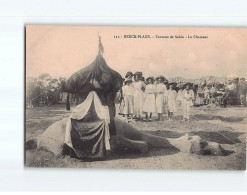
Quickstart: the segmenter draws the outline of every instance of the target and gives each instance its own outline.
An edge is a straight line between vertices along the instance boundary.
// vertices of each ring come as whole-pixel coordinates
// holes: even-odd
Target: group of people
[[[164,76],[159,76],[155,78],[151,76],[146,78],[146,80],[143,79],[141,72],[135,72],[134,74],[131,72],[127,72],[122,89],[122,100],[120,106],[120,114],[124,115],[127,121],[129,120],[133,120],[133,118],[140,119],[145,112],[146,117],[143,119],[146,120],[151,121],[153,112],[158,114],[158,119],[160,122],[163,118],[163,114],[168,114],[168,119],[172,120],[174,114],[177,110],[177,108],[181,106],[183,110],[183,121],[190,121],[190,108],[193,104],[194,97],[194,93],[189,83],[179,86],[179,90],[176,92],[174,83],[168,83]]]
[[[247,82],[246,84],[245,79],[245,78],[236,78],[232,80],[228,80],[227,83],[223,84],[215,84],[217,83],[211,84],[206,84],[206,80],[200,87],[201,87],[203,96],[205,100],[205,104],[212,104],[215,99],[216,96],[222,97],[222,101],[219,103],[225,107],[228,105],[239,105],[246,106]]]
[[[227,103],[229,102],[230,104],[237,105],[245,106],[246,108],[246,100],[247,88],[247,84],[245,80],[245,78],[240,78],[240,81],[238,78],[233,80],[229,80],[227,84],[225,89],[225,93],[223,99],[223,104],[226,108]]]

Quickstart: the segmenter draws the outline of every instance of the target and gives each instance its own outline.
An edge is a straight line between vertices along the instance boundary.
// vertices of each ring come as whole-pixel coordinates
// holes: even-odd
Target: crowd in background
[[[234,78],[223,83],[202,81],[203,82],[193,83],[170,82],[163,76],[144,78],[141,72],[132,73],[131,71],[126,73],[123,83],[123,87],[120,92],[120,109],[120,113],[126,117],[126,120],[133,120],[133,118],[139,119],[144,115],[145,120],[152,120],[153,113],[158,113],[158,120],[162,120],[164,114],[167,114],[169,120],[172,120],[173,114],[177,112],[178,108],[182,108],[184,120],[189,120],[189,114],[191,105],[197,106],[211,104],[219,106],[226,107],[229,105],[237,105],[246,106],[246,101],[247,85],[244,78]],[[26,86],[26,101],[27,107],[36,107],[61,103],[65,103],[68,98],[69,98],[71,102],[76,102],[77,99],[75,94],[67,94],[65,89],[66,83],[66,78],[61,77],[58,79],[52,78],[49,74],[45,73],[36,78],[32,77],[27,79]]]
[[[137,72],[133,74],[132,72],[127,72],[125,76],[121,93],[120,114],[124,115],[127,121],[142,118],[143,113],[145,116],[144,120],[152,120],[153,113],[158,113],[158,120],[163,120],[163,115],[167,114],[168,119],[172,120],[174,114],[180,107],[183,111],[183,120],[190,121],[190,106],[199,106],[211,104],[218,106],[227,107],[227,105],[237,105],[246,106],[246,101],[247,85],[244,78],[235,78],[226,82],[228,83],[210,82],[205,81],[198,83],[182,82],[184,83],[169,82],[163,75],[155,78],[151,76],[145,79],[142,74],[142,72]]]
[[[224,83],[218,83],[216,82],[212,83],[208,83],[205,81],[201,83],[199,87],[200,89],[200,93],[198,93],[199,97],[202,97],[204,102],[202,103],[207,104],[211,104],[216,102],[219,105],[223,105],[221,106],[227,107],[227,105],[237,105],[246,106],[246,101],[247,85],[245,81],[245,78],[232,78],[234,79],[229,79]]]
[[[183,111],[183,120],[190,121],[190,108],[193,104],[195,97],[196,87],[192,83],[188,83],[177,85],[177,83],[171,82],[169,83],[167,79],[162,75],[155,78],[151,76],[144,79],[141,72],[137,72],[133,74],[132,72],[127,72],[124,81],[123,87],[121,92],[122,96],[120,107],[120,114],[124,115],[127,121],[135,119],[141,119],[144,112],[146,116],[144,120],[152,121],[152,114],[157,112],[159,121],[163,120],[163,114],[167,114],[169,120],[173,120],[173,115],[177,110],[178,107],[182,107]]]

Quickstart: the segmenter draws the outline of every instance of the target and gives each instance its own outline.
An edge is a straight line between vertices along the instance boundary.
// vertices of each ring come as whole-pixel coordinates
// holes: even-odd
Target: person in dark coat
[[[198,84],[193,83],[192,85],[192,89],[194,93],[194,96],[197,97],[198,88]]]
[[[241,104],[242,106],[246,106],[246,99],[247,87],[247,83],[245,82],[245,78],[241,78],[239,83],[238,84],[238,89],[240,90],[238,90],[240,97]]]

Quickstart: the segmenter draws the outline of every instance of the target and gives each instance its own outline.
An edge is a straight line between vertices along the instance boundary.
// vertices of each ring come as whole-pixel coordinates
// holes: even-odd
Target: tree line
[[[48,73],[44,73],[36,77],[28,77],[26,80],[26,106],[33,107],[39,107],[39,106],[55,104],[61,102],[65,102],[66,100],[65,86],[67,81],[65,77],[54,78],[50,75]]]

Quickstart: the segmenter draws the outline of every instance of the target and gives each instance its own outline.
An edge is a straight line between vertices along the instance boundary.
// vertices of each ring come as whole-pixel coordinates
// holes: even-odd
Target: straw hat
[[[163,83],[165,81],[165,77],[161,75],[157,77],[156,76],[156,80],[161,79]]]
[[[177,86],[177,83],[173,82],[168,83],[169,86],[173,85],[171,86],[175,87]]]
[[[192,87],[192,83],[188,82],[187,82],[184,84],[185,88],[188,84],[189,87]]]
[[[154,82],[154,77],[151,76],[146,78],[146,82],[148,82],[149,79],[153,80],[151,81]]]
[[[134,76],[136,75],[140,75],[138,76],[142,77],[142,72],[136,72],[135,71]]]
[[[132,77],[133,77],[133,73],[130,71],[128,71],[125,76],[125,78]]]

